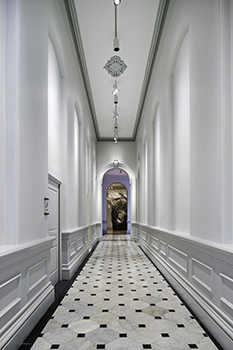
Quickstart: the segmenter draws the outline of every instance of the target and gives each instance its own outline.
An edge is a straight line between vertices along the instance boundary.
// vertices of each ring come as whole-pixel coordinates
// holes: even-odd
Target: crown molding
[[[118,141],[135,141],[136,139],[139,126],[150,82],[151,77],[158,55],[161,39],[165,31],[164,30],[168,23],[175,0],[160,0],[159,5],[158,12],[156,20],[151,44],[145,73],[140,97],[137,112],[133,133],[132,137],[119,139]],[[61,9],[66,23],[70,31],[70,36],[71,36],[75,51],[79,64],[86,94],[97,139],[97,141],[112,141],[112,138],[100,137],[100,134],[98,124],[90,82],[83,47],[75,5],[75,0],[59,0]]]
[[[143,82],[138,108],[135,122],[133,134],[132,139],[136,140],[138,130],[141,119],[142,113],[144,106],[149,86],[153,70],[156,62],[159,55],[159,49],[161,48],[162,36],[164,39],[165,33],[165,29],[168,24],[175,0],[160,0],[153,34],[149,53],[147,63],[146,69]]]

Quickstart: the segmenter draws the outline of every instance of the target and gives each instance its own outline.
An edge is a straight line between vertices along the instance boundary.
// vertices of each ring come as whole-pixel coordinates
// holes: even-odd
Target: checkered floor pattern
[[[130,241],[129,235],[106,235],[98,245],[45,327],[32,347],[33,350],[57,349],[62,350],[93,350],[97,349],[118,350],[139,350],[143,349],[166,350],[206,349],[211,350],[218,349],[194,317],[182,302],[171,287],[156,268],[140,249],[137,243]]]

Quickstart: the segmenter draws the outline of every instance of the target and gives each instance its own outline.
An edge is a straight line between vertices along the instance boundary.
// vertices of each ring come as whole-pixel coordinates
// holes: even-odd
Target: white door
[[[51,259],[50,264],[50,280],[54,286],[60,279],[60,184],[56,182],[49,178],[49,183],[48,187],[49,191],[49,236],[55,237],[55,240],[53,241],[53,245],[51,249],[50,256]]]

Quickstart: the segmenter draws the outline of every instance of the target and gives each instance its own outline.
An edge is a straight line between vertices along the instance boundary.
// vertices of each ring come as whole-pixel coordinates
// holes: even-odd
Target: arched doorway
[[[107,189],[107,194],[106,192],[107,198],[107,233],[111,233],[116,234],[118,233],[125,234],[127,233],[127,207],[128,197],[127,190],[126,186],[120,183],[112,183]]]
[[[103,178],[102,197],[102,218],[103,234],[111,233],[114,231],[117,231],[113,233],[121,233],[121,231],[128,234],[130,233],[130,183],[128,174],[123,170],[118,168],[114,168],[105,173]],[[113,225],[112,218],[112,213],[116,220]],[[126,226],[123,225],[123,222],[126,217]]]

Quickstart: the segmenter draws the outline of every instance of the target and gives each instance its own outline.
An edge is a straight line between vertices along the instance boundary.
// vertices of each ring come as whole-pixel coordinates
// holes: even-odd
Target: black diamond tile
[[[171,312],[175,312],[175,309],[170,309],[167,311]]]
[[[127,334],[125,333],[121,333],[120,332],[119,337],[127,337]]]
[[[103,309],[102,312],[109,312],[109,310],[107,309]]]
[[[150,306],[156,306],[156,304],[155,303],[151,303]]]
[[[88,320],[86,319],[90,319],[90,316],[84,316],[83,319]]]
[[[138,324],[138,327],[141,328],[145,328],[147,326],[144,324]]]
[[[185,327],[184,324],[177,324],[177,327],[180,328],[184,328]]]
[[[124,316],[119,316],[119,319],[126,319],[126,317]]]
[[[195,344],[188,344],[189,348],[193,349],[197,349],[199,347]]]
[[[169,337],[169,334],[167,333],[161,333],[161,336],[164,337]]]
[[[60,345],[61,344],[52,344],[50,348],[51,349],[58,349]]]
[[[87,304],[87,306],[93,306],[95,304]]]
[[[125,306],[125,304],[119,304],[119,306]]]
[[[204,337],[208,337],[208,334],[204,333],[203,334]]]
[[[84,338],[85,337],[85,333],[79,333],[78,332],[77,337],[81,338]]]
[[[62,323],[61,328],[68,328],[69,324],[63,324]]]
[[[100,324],[100,328],[107,328],[107,324]]]
[[[138,309],[136,309],[135,312],[142,312],[142,310]]]
[[[143,344],[143,349],[152,349],[151,345],[149,344]]]
[[[104,298],[104,301],[110,301],[110,299],[108,298]]]
[[[155,319],[161,319],[161,316],[154,316]]]
[[[105,345],[103,344],[98,344],[96,348],[97,349],[105,349]]]

